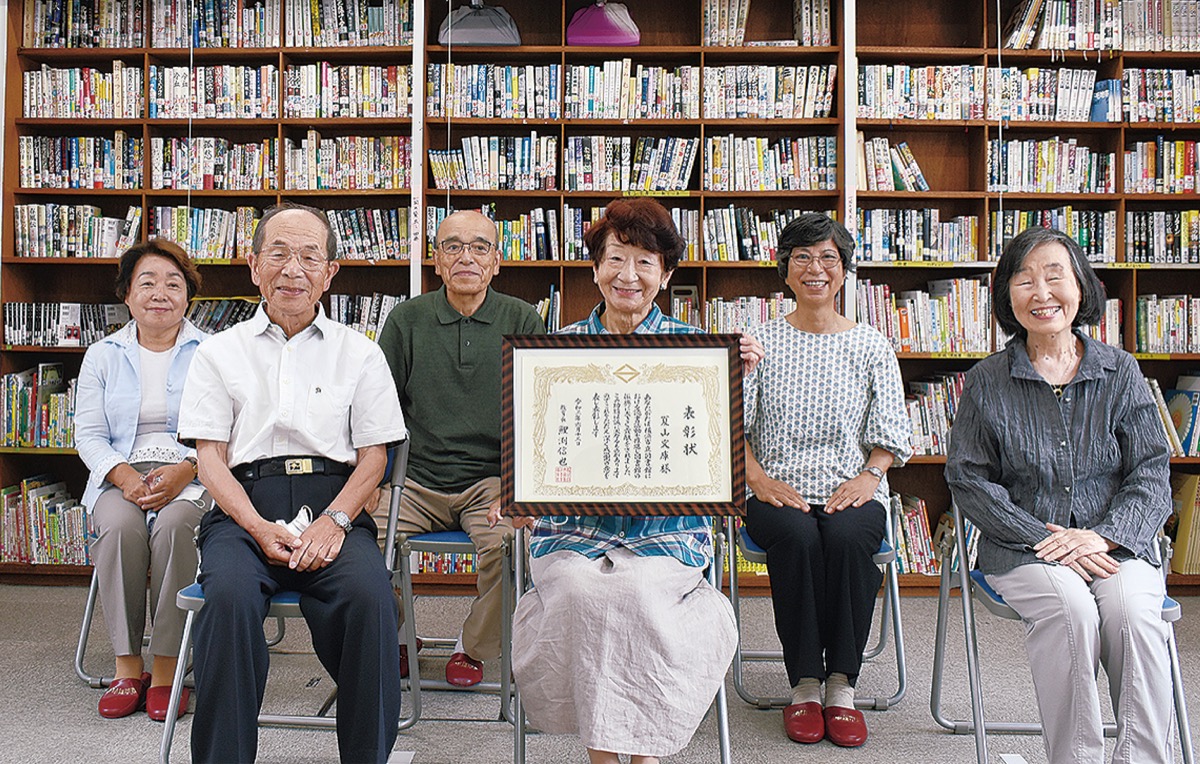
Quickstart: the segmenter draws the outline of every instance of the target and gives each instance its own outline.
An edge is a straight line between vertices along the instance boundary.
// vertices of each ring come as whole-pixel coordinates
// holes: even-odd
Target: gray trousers
[[[175,603],[177,591],[194,582],[197,568],[195,532],[202,516],[211,502],[206,492],[201,507],[189,500],[176,500],[161,508],[151,533],[147,528],[145,511],[125,499],[120,488],[110,487],[98,497],[92,509],[92,522],[95,532],[91,552],[98,579],[99,596],[113,649],[117,656],[141,654],[147,611],[146,577],[149,570],[152,633],[149,647],[150,655],[178,656],[185,614]]]
[[[1047,759],[1055,764],[1100,764],[1105,752],[1097,680],[1099,667],[1104,666],[1118,726],[1113,763],[1148,764],[1172,761],[1172,684],[1167,643],[1167,624],[1160,618],[1165,589],[1161,570],[1142,560],[1122,560],[1118,573],[1107,579],[1095,579],[1089,584],[1067,567],[1045,564],[1025,564],[1005,573],[985,576],[991,585],[1022,618],[1027,632],[1026,645],[1042,722]]]

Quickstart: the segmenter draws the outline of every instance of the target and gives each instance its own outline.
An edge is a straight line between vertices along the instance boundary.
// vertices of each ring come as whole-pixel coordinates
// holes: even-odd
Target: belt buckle
[[[313,474],[313,462],[311,458],[293,458],[285,460],[284,465],[285,474],[289,476]]]

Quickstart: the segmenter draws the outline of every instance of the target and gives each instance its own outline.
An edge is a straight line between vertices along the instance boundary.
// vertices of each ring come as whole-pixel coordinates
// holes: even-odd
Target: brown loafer
[[[833,706],[825,709],[824,714],[826,737],[832,742],[841,747],[860,747],[867,741],[867,730],[863,714],[857,709]]]
[[[100,698],[98,709],[99,713],[102,717],[112,719],[121,718],[131,715],[142,707],[145,701],[147,687],[151,678],[149,673],[143,673],[140,678],[124,678],[114,680]]]
[[[826,736],[826,727],[822,712],[822,705],[818,702],[809,702],[798,704],[791,704],[784,709],[784,718],[785,732],[790,739],[799,743],[810,744],[820,742]]]
[[[161,722],[166,721],[172,686],[167,685],[147,688],[145,704],[148,717],[152,720]],[[177,719],[184,716],[187,709],[190,693],[188,687],[183,687],[181,693],[176,715]]]

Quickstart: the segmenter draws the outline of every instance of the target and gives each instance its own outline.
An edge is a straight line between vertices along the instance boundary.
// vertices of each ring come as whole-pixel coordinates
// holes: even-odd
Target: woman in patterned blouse
[[[1165,592],[1157,536],[1171,510],[1168,447],[1157,411],[1136,361],[1130,354],[1087,337],[1079,328],[1103,317],[1105,292],[1077,243],[1059,230],[1032,228],[1018,234],[1005,249],[995,272],[993,308],[998,325],[1013,337],[1004,349],[977,364],[969,371],[954,426],[945,473],[956,505],[981,531],[977,563],[991,585],[1022,618],[1049,761],[1101,763],[1105,747],[1096,671],[1104,664],[1117,721],[1117,739],[1112,761],[1148,764],[1172,761],[1170,740],[1172,696],[1166,626],[1160,615]]]
[[[874,329],[839,315],[834,302],[853,266],[853,239],[843,226],[824,215],[808,213],[789,223],[779,237],[778,271],[796,296],[797,308],[785,317],[765,324],[758,334],[767,354],[745,385],[748,505],[746,523],[750,537],[766,551],[777,632],[782,644],[793,703],[784,710],[785,733],[796,742],[815,743],[826,737],[839,746],[852,747],[864,744],[867,732],[862,713],[854,709],[854,689],[883,575],[872,560],[884,537],[889,493],[885,472],[910,456],[911,427],[905,410],[899,366],[888,340]]]

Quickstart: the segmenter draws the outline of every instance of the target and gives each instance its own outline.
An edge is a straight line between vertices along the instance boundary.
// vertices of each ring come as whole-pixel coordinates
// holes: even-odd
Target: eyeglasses
[[[799,253],[791,256],[790,260],[802,268],[807,268],[809,264],[815,261],[822,269],[829,270],[837,266],[841,261],[840,255],[826,252],[816,256],[805,253]]]
[[[329,262],[328,258],[309,252],[293,252],[281,250],[266,250],[260,255],[263,262],[273,268],[283,269],[293,258],[297,259],[301,268],[306,271],[312,272],[321,270]]]
[[[483,241],[477,241],[467,244],[454,240],[448,240],[442,242],[439,246],[440,250],[444,253],[451,256],[457,256],[466,251],[475,256],[486,256],[492,251],[495,245],[489,242]]]

